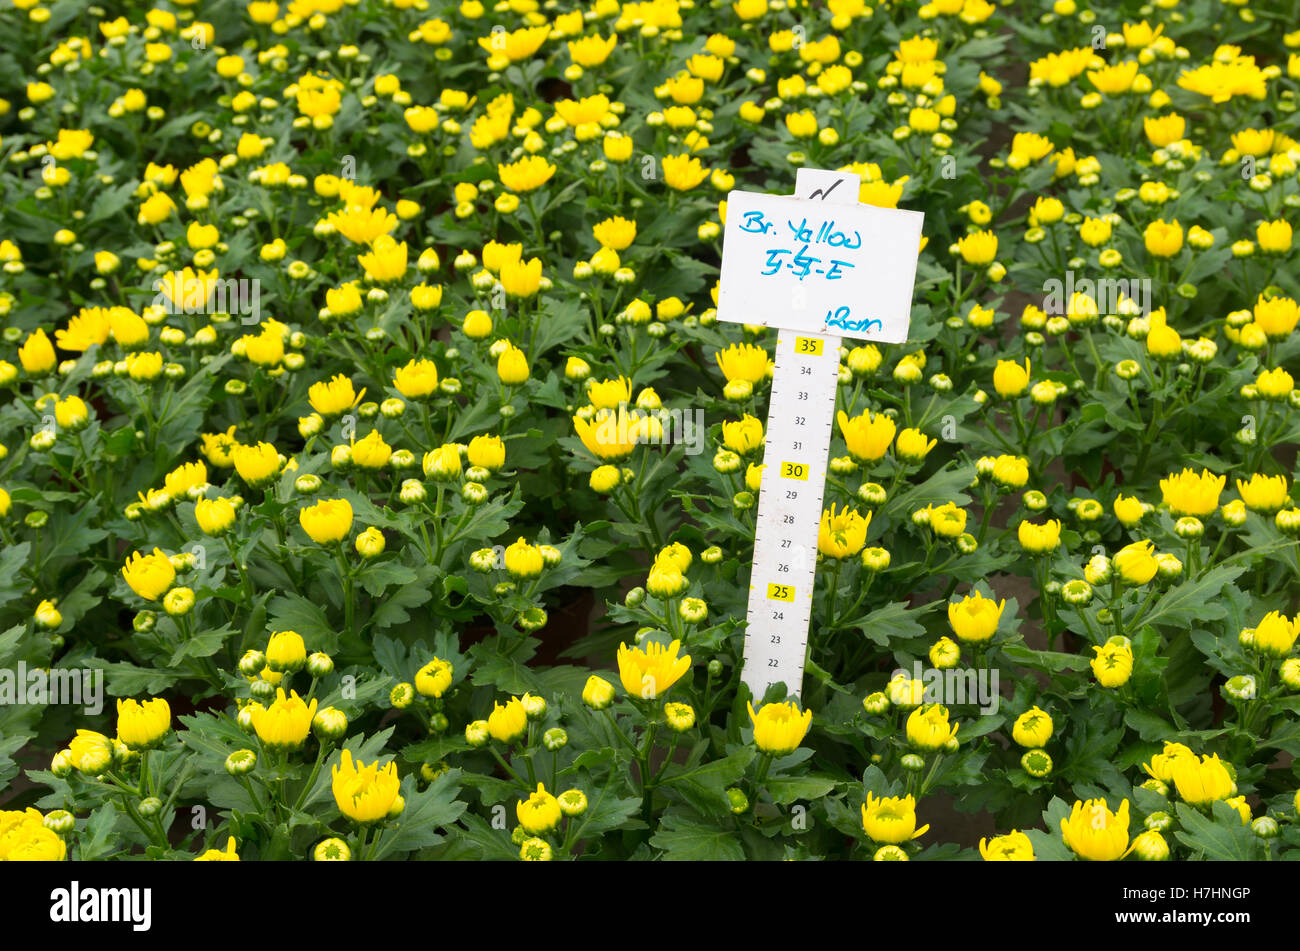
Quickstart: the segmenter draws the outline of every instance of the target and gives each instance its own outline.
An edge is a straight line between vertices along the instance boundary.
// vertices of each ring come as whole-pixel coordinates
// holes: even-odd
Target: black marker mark
[[[819,199],[825,200],[829,195],[838,185],[842,183],[842,179],[836,181],[828,187],[824,189],[818,189],[809,195],[809,200]]]

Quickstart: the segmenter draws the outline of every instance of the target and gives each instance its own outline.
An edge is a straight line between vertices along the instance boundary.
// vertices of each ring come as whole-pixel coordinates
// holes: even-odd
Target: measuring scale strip
[[[748,604],[742,678],[757,700],[771,685],[782,681],[793,696],[800,697],[816,570],[817,542],[822,510],[838,380],[840,337],[779,329],[765,438],[764,466],[757,509],[755,541]]]

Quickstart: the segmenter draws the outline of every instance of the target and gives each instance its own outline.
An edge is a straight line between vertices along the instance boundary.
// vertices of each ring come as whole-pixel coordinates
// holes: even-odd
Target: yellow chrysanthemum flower
[[[761,752],[774,756],[785,756],[797,749],[808,732],[812,719],[812,710],[800,711],[795,703],[765,703],[756,714],[752,702],[747,705],[753,729],[753,741]]]
[[[1127,799],[1122,802],[1118,811],[1112,813],[1102,799],[1076,801],[1069,817],[1061,820],[1062,837],[1066,846],[1082,859],[1093,861],[1115,861],[1127,855],[1129,843],[1129,803]]]
[[[651,642],[645,647],[630,647],[625,644],[620,645],[617,658],[621,682],[631,696],[647,700],[656,699],[673,686],[690,669],[691,659],[689,655],[678,656],[681,645],[680,641],[675,640],[667,647],[658,642]]]
[[[378,761],[366,765],[353,759],[351,751],[344,749],[340,755],[340,762],[333,767],[331,788],[338,808],[346,816],[359,824],[370,824],[386,818],[399,798],[400,782],[394,760],[381,767]]]

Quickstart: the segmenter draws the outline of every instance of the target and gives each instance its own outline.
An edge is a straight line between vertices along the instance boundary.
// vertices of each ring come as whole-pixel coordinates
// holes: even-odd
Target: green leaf
[[[12,758],[12,754],[23,748],[32,738],[31,734],[21,732],[14,734],[0,737],[0,786],[7,788],[10,780],[18,774],[20,767]],[[11,732],[7,728],[6,733]]]
[[[895,513],[909,513],[934,503],[954,502],[960,506],[970,501],[970,497],[964,490],[970,486],[974,473],[974,465],[959,465],[954,468],[941,469],[924,482],[909,489],[886,503],[886,509],[891,515]]]
[[[1002,652],[1014,662],[1022,666],[1054,673],[1058,673],[1064,670],[1073,670],[1082,671],[1089,667],[1089,658],[1083,655],[1034,650],[1021,644],[1009,644],[1001,647]]]
[[[168,662],[167,667],[176,668],[185,657],[203,658],[211,656],[220,650],[226,639],[230,637],[234,632],[228,625],[217,629],[194,634],[188,638],[184,639],[176,649]]]
[[[449,435],[450,440],[461,440],[470,435],[487,430],[498,418],[498,410],[500,406],[500,395],[490,389],[484,393],[473,407],[464,409],[455,416],[455,423]]]
[[[99,668],[105,671],[107,692],[113,696],[126,697],[144,695],[155,696],[162,693],[186,676],[184,672],[164,670],[155,668],[142,668],[126,662],[109,663],[99,659],[90,659],[86,664],[93,668]]]
[[[410,620],[411,616],[408,610],[418,608],[430,600],[433,592],[417,584],[412,584],[387,597],[374,612],[370,621],[376,629],[386,629],[393,626],[405,623]]]
[[[20,594],[27,585],[20,572],[21,567],[29,561],[31,546],[30,542],[22,542],[16,545],[6,546],[0,553],[0,608]]]
[[[476,790],[478,794],[480,802],[487,805],[503,802],[508,802],[512,805],[520,799],[520,786],[512,781],[498,778],[494,776],[474,773],[467,773],[464,777],[465,784]]]
[[[1225,616],[1226,610],[1218,601],[1220,593],[1226,585],[1247,570],[1245,566],[1222,565],[1213,569],[1200,578],[1189,581],[1172,588],[1159,598],[1148,614],[1142,620],[1143,624],[1180,628],[1203,626],[1205,621],[1218,619]]]
[[[83,829],[79,830],[76,840],[77,844],[75,858],[80,861],[89,861],[104,858],[113,852],[112,842],[113,832],[118,820],[118,814],[115,806],[110,803],[96,808],[88,818]]]
[[[1257,839],[1248,825],[1243,824],[1239,814],[1230,806],[1222,802],[1213,803],[1213,821],[1193,807],[1181,802],[1175,806],[1181,828],[1174,833],[1178,840],[1193,850],[1201,852],[1206,859],[1224,861],[1249,861],[1257,858]]]
[[[1069,816],[1070,808],[1060,797],[1053,797],[1042,814],[1042,818],[1044,829],[1027,829],[1023,830],[1032,843],[1036,859],[1040,861],[1069,861],[1074,859],[1074,855],[1064,843],[1061,832],[1061,821]]]
[[[644,828],[644,823],[639,819],[632,818],[641,810],[643,800],[639,797],[627,797],[621,798],[609,795],[609,788],[608,784],[590,805],[574,837],[575,842],[594,837],[615,829],[627,829]]]
[[[797,776],[768,777],[765,781],[765,787],[777,804],[788,805],[797,801],[811,801],[822,798],[835,789],[837,782],[829,777],[811,775]]]
[[[0,661],[6,662],[18,659],[18,649],[24,642],[24,636],[27,629],[25,624],[17,624],[0,634]]]
[[[455,799],[460,789],[460,771],[453,769],[441,775],[422,792],[416,790],[414,778],[408,775],[402,784],[405,807],[394,833],[388,833],[380,840],[373,856],[373,860],[380,860],[394,853],[408,852],[437,844],[442,839],[438,832],[457,820],[466,809],[466,804]]]
[[[1300,722],[1292,718],[1287,718],[1279,723],[1261,744],[1265,748],[1279,749],[1294,757],[1300,756]]]
[[[673,789],[702,814],[722,816],[730,814],[730,804],[724,790],[740,780],[756,753],[752,746],[744,746],[722,759],[691,768],[674,771],[670,770],[660,784],[661,789]]]
[[[1065,755],[1058,766],[1057,773],[1076,782],[1086,781],[1106,784],[1124,781],[1114,763],[1115,755],[1125,737],[1126,729],[1122,724],[1113,729],[1108,729],[1109,723],[1105,718],[1086,718],[1065,739]]]
[[[459,837],[464,839],[476,846],[480,852],[482,861],[519,861],[519,848],[512,844],[510,832],[505,829],[495,829],[481,816],[469,814],[461,816],[461,832]]]
[[[671,810],[663,815],[658,831],[650,838],[650,844],[663,851],[665,859],[673,861],[743,861],[745,857],[739,838],[735,832],[722,828],[716,822],[702,822],[683,812]]]
[[[80,510],[74,512],[64,507],[56,508],[51,514],[50,520],[43,532],[42,553],[43,564],[47,565],[59,559],[80,555],[91,546],[107,537],[108,531],[91,526],[101,521],[99,502],[91,501]]]
[[[425,565],[417,572],[414,580],[384,597],[372,615],[371,621],[376,629],[384,629],[411,620],[408,610],[420,607],[432,598],[431,581],[438,571],[437,566]]]
[[[694,257],[669,251],[665,253],[667,267],[654,269],[647,277],[644,289],[658,298],[677,296],[685,299],[703,289],[710,278],[717,273],[717,267]]]
[[[473,748],[464,738],[464,734],[458,732],[444,735],[437,735],[405,747],[401,753],[402,758],[408,762],[419,763],[437,763],[454,753],[464,752]]]
[[[483,545],[510,529],[510,520],[524,507],[524,501],[517,487],[508,498],[494,497],[487,502],[474,508],[465,524],[457,532],[457,540],[472,540],[475,545]]]
[[[475,665],[475,682],[481,685],[492,685],[505,693],[518,694],[542,690],[538,673],[527,665],[536,652],[536,641],[529,639],[520,640],[495,638],[490,638],[471,647],[468,652]]]
[[[117,186],[100,190],[82,223],[83,226],[91,224],[111,217],[123,209],[129,201],[137,186],[134,182],[126,182]]]
[[[313,649],[331,653],[338,649],[338,631],[329,621],[323,609],[315,602],[297,594],[287,594],[274,597],[267,607],[268,627],[274,631],[292,630],[303,636]]]
[[[357,575],[357,579],[368,594],[375,598],[381,597],[390,585],[407,585],[418,578],[415,570],[396,561],[390,560],[382,562],[367,563]]]
[[[587,323],[587,316],[584,308],[576,296],[568,295],[562,298],[543,297],[542,313],[536,321],[536,336],[533,342],[532,355],[534,359],[552,348],[582,335]]]
[[[901,640],[925,635],[925,627],[916,618],[931,609],[929,605],[909,609],[907,602],[892,602],[870,612],[859,620],[854,622],[854,626],[862,630],[868,639],[883,647],[888,647],[892,640]]]
[[[1134,708],[1125,711],[1124,719],[1126,724],[1136,731],[1143,741],[1163,743],[1167,740],[1173,740],[1180,731],[1165,719],[1151,712]]]

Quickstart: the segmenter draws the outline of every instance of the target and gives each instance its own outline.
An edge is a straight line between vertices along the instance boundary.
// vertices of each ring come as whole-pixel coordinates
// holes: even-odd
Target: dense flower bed
[[[1300,848],[1294,756],[1300,749],[1296,367],[1299,43],[1295,3],[1235,0],[788,2],[328,0],[126,3],[122,16],[78,0],[0,0],[0,387],[0,858],[706,858],[1265,859]],[[926,213],[908,344],[845,343],[803,695],[749,696],[738,678],[775,331],[718,322],[714,308],[728,190],[791,193],[797,166],[857,171],[864,203]]]

